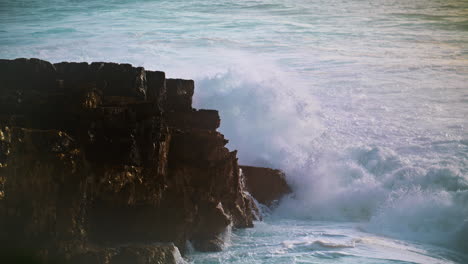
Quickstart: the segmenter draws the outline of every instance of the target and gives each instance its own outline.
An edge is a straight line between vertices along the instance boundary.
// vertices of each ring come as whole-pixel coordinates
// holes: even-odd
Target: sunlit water
[[[0,4],[0,58],[36,57],[52,61],[103,61],[126,62],[165,72],[170,76],[196,79],[195,107],[220,109],[222,120],[221,130],[230,140],[229,148],[239,150],[240,163],[280,168],[286,171],[296,195],[284,199],[276,210],[254,229],[232,231],[230,246],[223,252],[210,254],[192,253],[189,261],[200,263],[466,263],[468,248],[468,51],[468,2],[461,0],[355,0],[351,0],[175,1],[64,1],[25,1],[2,0]]]

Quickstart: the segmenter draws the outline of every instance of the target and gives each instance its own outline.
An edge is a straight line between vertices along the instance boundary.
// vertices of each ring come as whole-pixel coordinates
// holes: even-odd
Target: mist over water
[[[245,260],[272,263],[298,263],[320,259],[334,259],[351,263],[376,263],[371,259],[379,255],[379,263],[392,262],[391,255],[401,262],[432,263],[464,261],[432,245],[458,251],[462,255],[468,251],[468,2],[461,0],[300,1],[296,0],[230,1],[74,1],[57,0],[53,1],[0,1],[0,58],[35,57],[52,61],[103,61],[126,62],[152,69],[165,71],[168,77],[193,78],[196,82],[194,107],[220,110],[222,121],[220,131],[230,140],[229,149],[237,149],[241,164],[273,167],[285,170],[296,195],[284,199],[257,229],[235,232],[231,252],[195,257],[195,263],[241,263]],[[257,252],[240,259],[232,256],[245,253],[243,246],[253,247],[258,246]],[[334,245],[349,245],[353,247],[329,249]],[[343,237],[329,237],[328,233],[338,234]],[[370,234],[375,237],[362,239]]]

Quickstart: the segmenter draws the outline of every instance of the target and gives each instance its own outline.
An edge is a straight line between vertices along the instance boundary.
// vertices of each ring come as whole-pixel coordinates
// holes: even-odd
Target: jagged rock
[[[259,202],[266,205],[270,206],[275,201],[279,199],[286,194],[290,193],[291,189],[286,180],[284,173],[279,170],[274,170],[274,169],[258,167],[246,166],[240,166],[244,175],[246,188],[255,199]]]
[[[192,80],[166,79],[164,73],[149,71],[126,64],[104,63],[63,63],[53,64],[35,59],[0,60],[0,241],[11,248],[22,248],[43,260],[62,259],[76,263],[119,263],[124,260],[133,263],[164,263],[160,247],[154,247],[154,242],[172,242],[183,252],[190,240],[198,250],[219,250],[223,247],[222,235],[230,224],[235,228],[251,227],[255,218],[255,204],[246,192],[237,162],[236,152],[229,151],[225,146],[228,141],[217,131],[220,121],[218,112],[213,110],[194,110],[191,105],[194,85]]]
[[[224,209],[221,203],[215,205],[212,203],[206,202],[199,209],[201,213],[198,222],[197,232],[192,239],[194,247],[198,250],[203,251],[221,251],[225,242],[220,238],[220,234],[224,232],[226,228],[231,222],[231,217],[224,212]]]
[[[118,249],[118,253],[111,258],[109,264],[126,264],[130,263],[137,264],[145,264],[149,263],[154,264],[181,264],[186,263],[182,258],[177,248],[174,245],[171,244],[167,245],[141,245],[122,247]]]
[[[217,236],[209,239],[200,240],[196,240],[193,244],[196,249],[202,252],[218,252],[223,250],[224,248],[224,243],[223,239]]]

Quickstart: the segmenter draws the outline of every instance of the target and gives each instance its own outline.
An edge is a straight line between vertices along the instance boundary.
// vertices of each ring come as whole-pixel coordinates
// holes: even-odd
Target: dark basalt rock
[[[242,170],[244,176],[246,188],[255,199],[259,202],[268,206],[271,206],[274,201],[279,200],[283,196],[291,192],[291,188],[286,181],[284,173],[279,170],[274,170],[274,169],[258,167],[246,166],[240,166]]]
[[[180,254],[176,246],[169,244],[167,245],[161,244],[157,245],[142,245],[128,246],[122,247],[117,249],[115,255],[111,256],[109,263],[112,264],[144,264],[148,263],[155,264],[180,264],[185,263],[180,255]]]
[[[94,246],[75,249],[74,251],[70,251],[67,255],[60,258],[47,255],[40,252],[33,252],[25,250],[5,248],[0,249],[0,256],[3,263],[38,264],[60,264],[64,263],[77,264],[87,263],[88,264],[145,264],[149,263],[154,264],[184,264],[186,263],[181,256],[179,250],[171,243],[153,243],[149,244],[137,244],[114,247],[98,247]]]
[[[183,253],[189,240],[200,251],[220,250],[223,246],[222,235],[228,226],[239,228],[252,227],[256,208],[252,199],[245,191],[235,152],[230,151],[224,146],[228,141],[217,131],[220,121],[218,112],[213,110],[193,110],[191,104],[195,84],[190,80],[166,79],[164,73],[149,71],[126,64],[104,63],[64,63],[53,64],[37,59],[0,60],[0,246],[27,251],[41,260],[51,261],[58,258],[61,263],[176,263],[176,253],[154,242],[173,242]]]
[[[49,62],[37,59],[26,59],[22,58],[11,61],[9,60],[0,60],[0,84],[2,88],[2,91],[12,90],[21,91],[27,90],[48,91],[57,89],[56,82],[56,71],[54,66]]]
[[[194,80],[170,79],[166,79],[167,93],[167,111],[188,111],[192,109],[192,97],[194,93]]]
[[[223,239],[218,237],[214,237],[208,240],[198,240],[194,242],[194,247],[196,247],[199,251],[204,252],[218,252],[222,251],[224,246],[224,241],[222,240]]]
[[[197,110],[181,112],[170,112],[166,113],[166,119],[169,125],[175,127],[186,129],[202,129],[215,131],[220,125],[221,121],[217,110],[210,110],[200,109],[202,110]]]

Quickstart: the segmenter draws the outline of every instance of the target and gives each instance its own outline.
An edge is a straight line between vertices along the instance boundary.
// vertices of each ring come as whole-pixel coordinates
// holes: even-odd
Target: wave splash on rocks
[[[11,257],[29,256],[33,259],[78,263],[182,263],[179,250],[183,253],[189,244],[199,251],[218,251],[223,249],[223,235],[228,227],[241,228],[252,227],[259,210],[247,189],[262,190],[261,181],[254,181],[255,174],[266,172],[263,176],[278,177],[276,192],[272,197],[261,197],[265,203],[270,203],[289,190],[282,173],[264,168],[245,167],[248,175],[247,188],[237,161],[236,151],[230,151],[224,146],[229,142],[217,130],[221,122],[216,110],[197,110],[192,108],[193,80],[167,79],[164,73],[124,64],[108,63],[51,63],[36,59],[0,60],[0,240]]]

